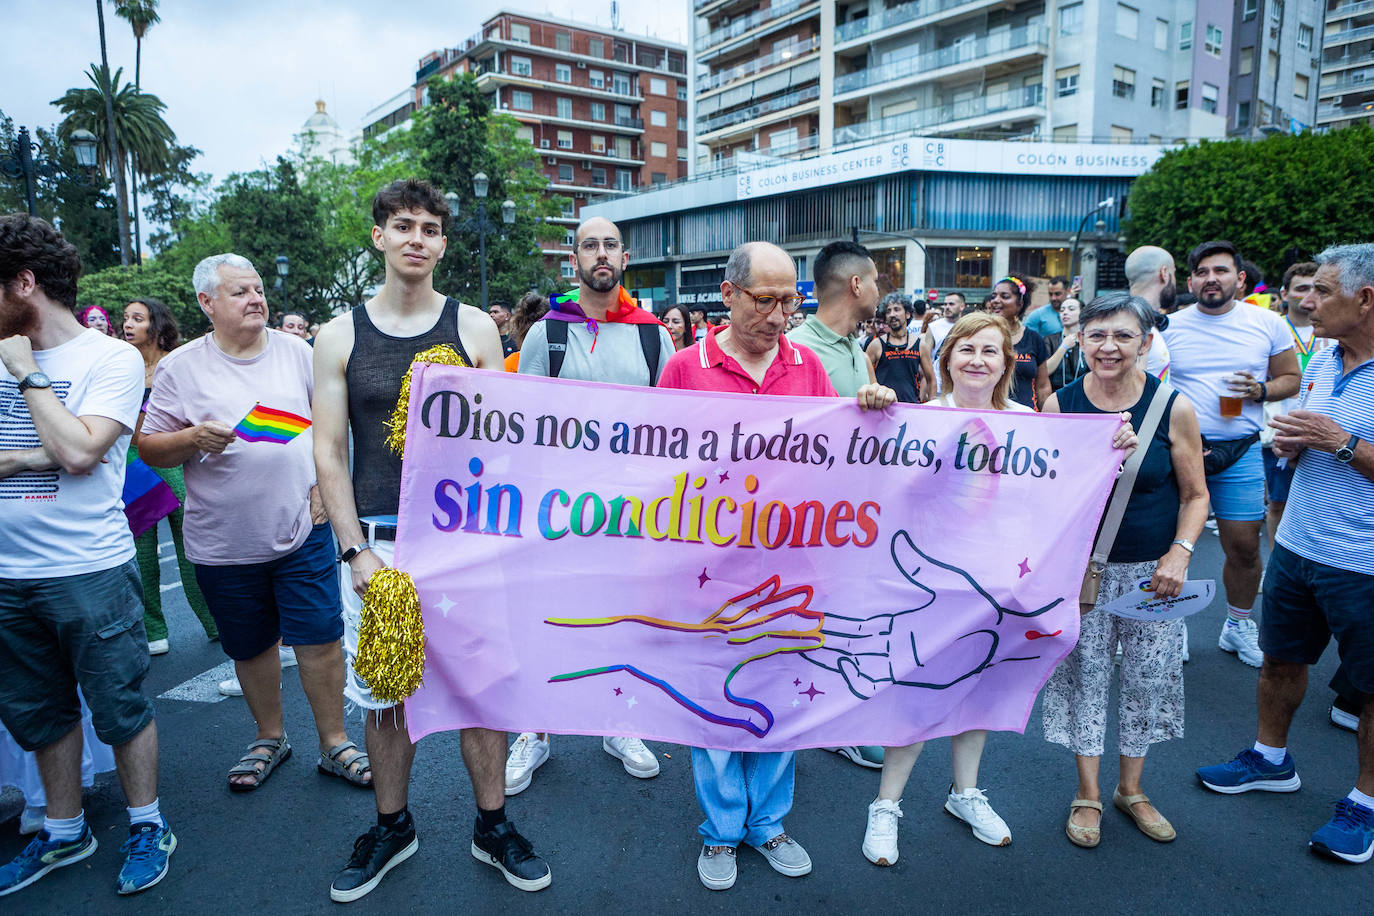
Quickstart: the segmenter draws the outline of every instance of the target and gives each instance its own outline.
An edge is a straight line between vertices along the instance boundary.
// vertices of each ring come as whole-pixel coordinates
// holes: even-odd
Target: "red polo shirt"
[[[836,393],[820,360],[810,349],[790,342],[786,336],[780,335],[777,353],[768,368],[761,385],[730,356],[723,351],[715,337],[725,328],[713,326],[701,341],[674,354],[667,363],[659,379],[658,387],[738,393],[837,397]]]

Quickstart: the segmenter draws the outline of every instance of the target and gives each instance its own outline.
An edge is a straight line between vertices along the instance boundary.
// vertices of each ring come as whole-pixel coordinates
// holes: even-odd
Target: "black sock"
[[[478,816],[482,831],[487,832],[493,830],[507,819],[503,805],[495,810],[488,810],[478,807]]]
[[[407,806],[391,814],[378,813],[377,820],[378,825],[391,830],[403,833],[412,829],[413,825]]]

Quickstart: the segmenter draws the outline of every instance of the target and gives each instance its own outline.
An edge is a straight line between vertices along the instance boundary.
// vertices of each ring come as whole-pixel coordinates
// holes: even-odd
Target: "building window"
[[[1059,32],[1061,36],[1079,35],[1083,31],[1084,6],[1082,2],[1075,2],[1060,7]]]
[[[605,168],[595,167],[592,170],[592,184],[596,186],[605,186],[607,183],[607,171]]]
[[[559,130],[557,133],[557,146],[559,149],[570,150],[573,148],[573,135],[571,131]]]
[[[1053,130],[1053,139],[1055,142],[1068,143],[1073,143],[1077,142],[1077,125],[1075,124],[1057,126]]]
[[[564,97],[560,97],[556,99],[556,117],[564,119],[572,119],[572,99]]]
[[[1133,139],[1133,134],[1131,128],[1115,125],[1111,125],[1110,130],[1110,139],[1112,143],[1130,143]]]
[[[1188,50],[1192,48],[1193,42],[1193,21],[1187,21],[1180,24],[1179,50]]]
[[[574,173],[572,165],[564,164],[558,165],[558,178],[560,183],[569,184],[573,182]]]
[[[532,75],[532,68],[530,58],[512,56],[510,59],[510,70],[513,75],[528,77]]]
[[[630,82],[629,75],[622,73],[612,73],[612,91],[617,94],[626,96],[631,95]]]
[[[677,119],[677,131],[686,131],[687,127],[686,118],[680,115]]]
[[[687,161],[688,152],[686,147],[678,147],[677,152],[677,159],[680,161]]]
[[[576,205],[573,198],[561,196],[557,198],[561,214],[565,217],[573,217],[576,211]]]
[[[687,101],[687,90],[685,85],[679,84],[677,88],[677,99],[680,101]]]
[[[555,36],[555,49],[562,52],[571,52],[571,37],[570,33],[564,32],[558,32]]]
[[[797,151],[798,146],[798,131],[796,127],[790,127],[785,129],[770,132],[768,152],[775,155],[784,154]]]
[[[627,159],[633,158],[632,140],[628,137],[615,137],[615,145],[616,155],[618,158]]]
[[[653,172],[651,175],[651,183],[655,185],[665,184],[667,180],[667,176],[666,173],[660,172]]]
[[[650,93],[652,94],[664,96],[668,95],[666,79],[657,77],[650,77]]]
[[[511,94],[511,107],[516,110],[531,111],[533,108],[532,93],[521,90],[513,90]]]
[[[1258,0],[1244,0],[1242,14],[1242,18],[1247,21],[1254,18],[1257,14]]]
[[[990,289],[992,285],[991,278],[992,249],[988,248],[965,248],[931,246],[927,249],[929,257],[930,275],[926,279],[927,286],[969,289]]]
[[[658,158],[666,158],[668,154],[666,143],[655,141],[650,143],[650,156]]]
[[[1307,99],[1309,95],[1309,85],[1310,81],[1308,76],[1304,74],[1296,74],[1294,80],[1294,96],[1299,99]]]
[[[616,169],[616,189],[624,191],[634,190],[634,171],[627,169]]]
[[[526,44],[530,43],[530,28],[528,24],[516,23],[512,23],[510,27],[510,40],[514,42],[524,43]]]
[[[560,266],[561,276],[565,279],[573,280],[576,276],[576,268],[571,263],[563,262]]]
[[[590,135],[590,148],[592,153],[597,154],[605,154],[606,150],[606,144],[605,137],[601,135]]]
[[[1309,25],[1299,25],[1297,36],[1297,48],[1304,50],[1311,50],[1314,34],[1313,27]]]
[[[1113,77],[1112,92],[1114,96],[1125,99],[1130,99],[1134,98],[1135,82],[1135,71],[1115,65],[1113,71]]]
[[[587,55],[596,58],[604,58],[604,41],[600,38],[588,38],[588,48]]]
[[[1278,52],[1274,50],[1270,50],[1267,55],[1266,68],[1266,75],[1271,78],[1275,77],[1277,73],[1279,60]]]
[[[533,144],[534,137],[533,132],[533,127],[529,125],[520,125],[517,129],[516,134],[517,138],[529,142]]]
[[[1251,112],[1251,104],[1248,100],[1237,104],[1236,125],[1240,129],[1248,126],[1250,122]]]
[[[1056,97],[1062,97],[1070,96],[1077,93],[1079,73],[1079,66],[1066,67],[1056,71]]]
[[[622,104],[616,104],[614,108],[614,115],[616,124],[620,126],[629,126],[632,120],[631,106]]]
[[[1162,108],[1164,105],[1166,86],[1163,80],[1155,79],[1152,81],[1151,94],[1151,107],[1156,108]]]
[[[1174,106],[1176,110],[1183,110],[1189,107],[1189,81],[1180,81],[1175,84],[1175,99]]]
[[[1157,18],[1155,22],[1155,40],[1154,42],[1156,49],[1163,51],[1168,49],[1169,21]]]
[[[598,102],[590,102],[590,118],[592,121],[603,122],[606,120],[606,108],[604,103]]]
[[[575,230],[571,229],[567,229],[565,232],[565,238],[564,245],[572,246],[575,242]]]
[[[604,75],[602,71],[598,70],[588,70],[589,87],[596,89],[604,89],[605,85]]]
[[[1136,8],[1119,2],[1116,9],[1116,34],[1131,40],[1138,39],[1138,27],[1139,13]]]
[[[1223,32],[1221,28],[1210,24],[1206,28],[1204,49],[1209,55],[1220,58],[1223,46]]]
[[[1219,88],[1213,84],[1204,83],[1202,88],[1201,101],[1201,108],[1208,113],[1216,113],[1218,109]]]
[[[660,110],[651,110],[649,114],[650,116],[650,125],[657,127],[667,127],[667,113]]]
[[[555,78],[557,82],[567,83],[571,83],[571,67],[566,64],[556,64],[555,69]]]
[[[1238,62],[1238,75],[1242,76],[1251,74],[1253,72],[1254,56],[1254,47],[1244,47],[1241,50]]]

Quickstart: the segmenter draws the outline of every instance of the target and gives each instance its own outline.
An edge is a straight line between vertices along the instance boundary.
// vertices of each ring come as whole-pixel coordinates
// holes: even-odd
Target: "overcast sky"
[[[551,0],[499,3],[494,0],[443,0],[435,3],[399,4],[360,0],[162,0],[159,12],[163,20],[148,31],[143,44],[142,87],[166,103],[165,117],[180,141],[204,151],[193,167],[221,179],[231,172],[254,169],[287,149],[320,97],[347,133],[359,128],[363,115],[412,83],[418,59],[429,51],[455,45],[479,30],[481,22],[500,9],[523,10],[591,24],[610,24],[610,0],[592,3]],[[1,0],[7,41],[0,55],[0,111],[30,128],[55,124],[60,112],[49,104],[69,88],[90,85],[82,72],[100,57],[94,0]],[[622,3],[622,29],[686,44],[689,0],[663,0],[657,3]],[[133,80],[135,50],[131,30],[106,2],[106,28],[111,68],[124,67],[127,80]]]

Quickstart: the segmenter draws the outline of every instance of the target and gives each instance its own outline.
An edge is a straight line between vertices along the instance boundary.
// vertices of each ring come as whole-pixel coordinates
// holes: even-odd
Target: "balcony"
[[[1374,100],[1364,102],[1338,105],[1328,103],[1319,105],[1317,109],[1318,122],[1323,123],[1331,121],[1374,116]]]
[[[1374,38],[1374,25],[1368,25],[1327,33],[1324,37],[1324,48],[1329,49],[1335,46],[1346,44],[1365,39]]]
[[[696,43],[699,52],[744,34],[768,21],[787,15],[816,0],[784,0],[784,2],[776,3],[720,28],[713,30]]]
[[[748,78],[779,65],[789,65],[796,62],[804,56],[820,48],[820,36],[814,36],[810,39],[776,51],[761,58],[757,58],[735,67],[713,73],[698,86],[698,95],[740,80]]]
[[[773,112],[781,111],[817,100],[820,95],[820,86],[812,86],[744,108],[731,110],[699,121],[697,126],[699,143],[705,134],[751,120]]]
[[[613,81],[604,82],[601,86],[584,85],[536,77],[529,72],[514,70],[507,66],[496,66],[480,65],[472,71],[480,85],[494,82],[586,96],[603,97],[617,101],[640,102],[644,101],[637,81],[631,80],[628,85],[617,88]]]
[[[494,110],[519,118],[534,119],[552,124],[562,124],[570,127],[612,132],[643,132],[643,120],[635,117],[617,117],[609,121],[597,121],[576,117],[570,113],[566,115],[559,114],[557,109],[546,105],[538,104],[529,109],[515,108],[505,99]]]
[[[900,80],[916,82],[923,78],[932,78],[937,71],[980,64],[988,58],[1001,57],[1011,52],[1044,53],[1048,43],[1048,28],[1027,26],[1000,34],[991,35],[971,41],[892,61],[838,77],[834,81],[834,94],[837,96]]]
[[[1043,86],[1032,86],[993,95],[980,97],[880,119],[836,128],[834,138],[836,146],[877,139],[895,134],[918,132],[934,128],[938,131],[972,129],[978,126],[974,121],[981,118],[991,118],[997,120],[1036,118],[1045,116]]]
[[[1374,70],[1368,70],[1344,74],[1340,79],[1330,82],[1325,82],[1320,85],[1318,91],[1319,96],[1323,97],[1346,92],[1374,91]]]
[[[1349,17],[1354,17],[1366,13],[1374,13],[1374,0],[1358,0],[1358,2],[1346,2],[1328,10],[1326,16],[1328,21]]]
[[[876,32],[966,6],[974,6],[989,0],[913,0],[907,3],[881,10],[875,14],[843,24],[836,29],[836,44],[843,44]]]

